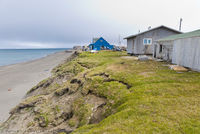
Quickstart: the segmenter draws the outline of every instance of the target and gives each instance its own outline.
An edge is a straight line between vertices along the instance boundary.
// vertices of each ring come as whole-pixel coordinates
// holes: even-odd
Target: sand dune
[[[57,52],[59,53],[52,54],[43,58],[36,60],[31,61],[12,65],[0,67],[0,123],[4,121],[9,117],[9,113],[10,109],[16,106],[21,100],[29,89],[36,85],[37,83],[51,75],[51,70],[56,66],[61,63],[71,55],[71,53],[69,52]]]

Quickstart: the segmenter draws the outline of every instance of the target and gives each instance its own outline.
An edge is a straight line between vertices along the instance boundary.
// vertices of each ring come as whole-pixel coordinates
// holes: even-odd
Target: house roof
[[[127,39],[132,38],[145,33],[152,31],[156,29],[163,28],[165,28],[178,33],[183,33],[179,31],[168,27],[163,25],[156,27],[143,32],[141,32],[137,34],[126,37],[123,39]]]
[[[103,44],[106,45],[104,44],[110,45],[103,37],[99,37],[101,38],[97,38],[99,39],[95,42],[89,45],[99,45]]]
[[[158,40],[157,39],[158,42],[167,41],[171,41],[184,38],[199,37],[200,37],[200,29],[198,30],[196,30],[191,32],[180,34],[169,36],[165,38]]]

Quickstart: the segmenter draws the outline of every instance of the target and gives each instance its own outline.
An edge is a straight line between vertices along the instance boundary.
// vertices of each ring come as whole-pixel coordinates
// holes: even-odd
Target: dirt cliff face
[[[88,88],[88,84],[94,77],[98,75],[103,77],[104,74],[88,75],[93,66],[88,66],[83,64],[77,59],[78,53],[76,52],[63,64],[53,69],[53,76],[41,82],[36,86],[31,89],[27,94],[25,99],[17,106],[10,111],[11,116],[1,127],[2,132],[11,132],[19,134],[28,134],[34,132],[39,134],[60,133],[71,133],[73,130],[86,124],[93,124],[99,122],[106,117],[107,101],[106,97],[97,94]]]

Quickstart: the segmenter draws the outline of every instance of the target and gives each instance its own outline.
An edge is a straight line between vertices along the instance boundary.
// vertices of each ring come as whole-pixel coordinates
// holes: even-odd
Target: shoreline
[[[39,60],[48,56],[51,55],[62,52],[66,52],[69,53],[73,51],[74,50],[68,49],[64,50],[61,51],[55,52],[48,54],[47,54],[43,56],[38,58],[34,58],[29,60],[16,63],[9,64],[5,65],[0,65],[0,68],[5,66],[9,66],[13,65],[20,64],[28,62],[33,62],[31,61]],[[0,69],[0,71],[1,71],[1,70]]]
[[[32,60],[24,62],[13,64],[2,66],[0,66],[0,108],[1,106],[0,113],[0,123],[4,122],[9,117],[9,113],[11,109],[17,105],[23,98],[30,89],[41,81],[51,76],[51,72],[53,68],[65,61],[72,53],[73,52],[69,50],[65,50],[65,51],[56,52],[52,54],[48,54],[47,56]]]

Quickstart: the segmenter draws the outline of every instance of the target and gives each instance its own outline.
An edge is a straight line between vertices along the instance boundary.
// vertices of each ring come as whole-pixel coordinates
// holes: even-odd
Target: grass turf
[[[87,76],[92,78],[87,80],[86,85],[83,90],[89,90],[98,95],[106,98],[110,101],[107,105],[106,118],[97,124],[85,125],[74,131],[74,134],[80,133],[95,134],[105,134],[109,133],[118,134],[130,134],[134,133],[149,134],[178,134],[176,133],[185,134],[196,134],[200,133],[200,73],[191,71],[190,72],[178,73],[169,69],[165,65],[168,63],[163,63],[152,61],[137,61],[131,58],[122,58],[122,56],[127,56],[125,52],[102,51],[95,54],[84,52],[79,55],[74,62],[78,63],[88,70],[89,70]],[[100,74],[105,74],[109,76],[110,81],[105,81],[103,76]]]

